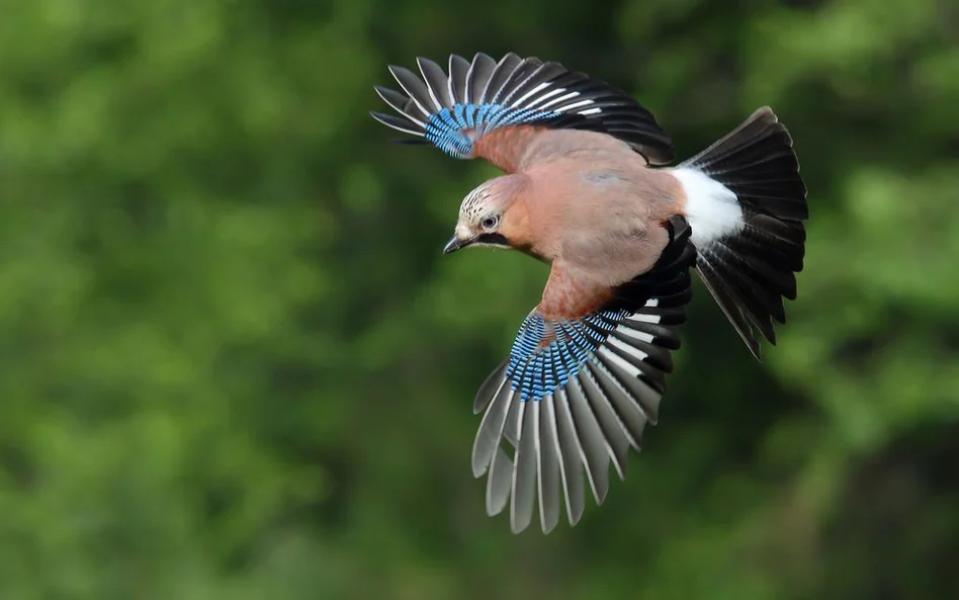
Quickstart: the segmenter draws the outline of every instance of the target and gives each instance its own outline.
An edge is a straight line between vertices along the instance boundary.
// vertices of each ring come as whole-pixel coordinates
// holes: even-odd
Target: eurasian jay
[[[586,484],[599,504],[608,492],[610,464],[622,479],[629,447],[638,450],[646,423],[655,424],[666,375],[672,368],[670,352],[680,347],[677,331],[690,297],[690,267],[694,268],[752,354],[759,359],[761,335],[775,343],[772,319],[784,322],[783,298],[796,299],[795,274],[803,264],[807,196],[789,134],[769,107],[759,109],[728,135],[676,167],[658,168],[673,161],[673,144],[651,113],[624,92],[556,63],[507,54],[498,62],[479,52],[471,61],[450,55],[448,73],[431,60],[417,59],[421,77],[402,67],[389,68],[403,92],[376,86],[376,92],[397,114],[371,113],[376,120],[458,158],[484,158],[507,173],[484,183],[465,196],[446,253],[470,246],[514,248],[551,265],[541,302],[524,318],[508,358],[480,385],[473,411],[483,414],[471,456],[474,476],[487,475],[486,505],[489,515],[499,514],[509,503],[511,530],[518,532],[529,526],[536,506],[544,533],[556,527],[563,503],[571,526],[582,517]]]

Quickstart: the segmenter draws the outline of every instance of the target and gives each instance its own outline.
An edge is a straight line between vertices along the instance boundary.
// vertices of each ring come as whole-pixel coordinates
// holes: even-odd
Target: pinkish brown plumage
[[[796,298],[795,272],[803,268],[805,193],[789,134],[769,108],[759,109],[734,131],[678,167],[660,168],[673,160],[672,143],[649,112],[620,90],[554,63],[508,54],[497,62],[480,52],[471,62],[451,55],[449,76],[431,60],[417,59],[422,79],[404,68],[390,67],[403,92],[377,87],[377,93],[397,114],[372,114],[381,123],[429,142],[455,157],[486,159],[507,173],[479,185],[464,198],[447,253],[472,245],[515,248],[551,265],[540,301],[525,319],[508,358],[480,387],[473,409],[484,414],[473,450],[473,474],[487,474],[487,512],[497,514],[509,504],[511,527],[517,532],[530,524],[535,504],[546,533],[557,524],[563,503],[571,525],[583,514],[584,480],[599,504],[607,494],[609,465],[622,477],[629,448],[638,448],[646,423],[655,423],[666,374],[671,370],[670,351],[680,347],[677,331],[690,295],[690,270],[693,266],[751,352],[758,358],[761,336],[774,343],[772,320],[784,321],[782,298]]]
[[[521,248],[551,264],[551,273],[538,308],[543,315],[555,319],[574,319],[595,310],[611,298],[613,288],[649,270],[657,260],[669,240],[664,223],[671,217],[682,213],[683,192],[679,181],[667,171],[649,169],[644,158],[624,143],[610,136],[589,131],[560,130],[527,127],[515,138],[504,133],[496,136],[495,143],[482,146],[482,156],[506,157],[507,152],[499,150],[501,145],[519,142],[523,145],[510,156],[513,173],[484,184],[486,202],[498,209],[501,219],[497,230],[503,234],[509,246]],[[469,228],[470,214],[462,212],[456,233],[464,240],[479,233]]]

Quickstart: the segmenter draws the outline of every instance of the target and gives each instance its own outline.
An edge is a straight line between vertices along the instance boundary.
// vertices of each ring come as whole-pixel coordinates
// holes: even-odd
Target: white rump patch
[[[686,198],[685,214],[692,230],[691,235],[692,242],[699,248],[703,248],[715,240],[740,231],[744,226],[743,212],[735,193],[725,186],[699,170],[690,168],[677,168],[670,171],[681,182]]]

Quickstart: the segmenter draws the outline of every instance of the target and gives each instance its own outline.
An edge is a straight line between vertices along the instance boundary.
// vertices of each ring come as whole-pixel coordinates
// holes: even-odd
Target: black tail
[[[785,322],[782,298],[796,299],[795,274],[803,268],[805,232],[802,221],[808,217],[805,186],[799,174],[799,167],[789,133],[769,107],[763,107],[751,115],[743,124],[696,156],[684,162],[680,167],[698,170],[735,193],[743,213],[744,225],[735,232],[710,241],[698,249],[696,268],[704,283],[755,357],[760,358],[760,332],[775,345],[775,334],[771,318]]]

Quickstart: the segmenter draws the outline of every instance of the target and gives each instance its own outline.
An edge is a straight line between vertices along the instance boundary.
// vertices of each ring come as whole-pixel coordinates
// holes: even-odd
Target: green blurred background
[[[959,4],[951,0],[772,1],[622,0],[609,3],[489,0],[473,5],[434,2],[121,0],[0,1],[0,598],[738,598],[945,598],[959,591]],[[689,156],[729,130],[760,105],[771,104],[795,136],[811,207],[806,268],[778,345],[757,365],[699,285],[660,421],[601,509],[589,508],[580,526],[512,536],[505,519],[484,516],[482,483],[471,478],[468,459],[477,420],[471,413],[472,392],[504,354],[521,318],[538,299],[546,268],[517,253],[476,251],[441,257],[462,195],[495,172],[489,165],[450,160],[432,149],[390,145],[394,135],[366,115],[380,107],[371,86],[389,81],[385,65],[478,50],[554,58],[634,92],[674,137],[680,157]]]

